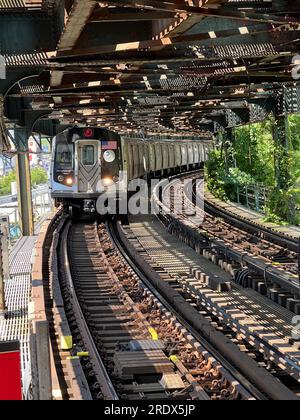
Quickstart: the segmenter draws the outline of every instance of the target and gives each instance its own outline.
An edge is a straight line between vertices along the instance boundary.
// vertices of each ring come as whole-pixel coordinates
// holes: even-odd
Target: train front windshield
[[[55,160],[55,166],[56,170],[63,170],[72,169],[73,167],[73,145],[69,144],[62,143],[58,144],[57,144]]]
[[[88,166],[93,166],[95,163],[95,146],[93,145],[87,145],[82,147],[82,161],[83,165]]]

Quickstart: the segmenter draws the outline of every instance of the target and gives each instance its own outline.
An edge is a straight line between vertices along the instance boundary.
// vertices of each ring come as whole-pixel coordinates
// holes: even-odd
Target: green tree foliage
[[[10,172],[5,176],[0,179],[0,196],[10,195],[11,193],[11,183],[16,181],[16,171],[14,170]],[[48,181],[48,177],[46,171],[42,168],[36,167],[31,170],[31,182],[33,187],[37,187],[35,186],[42,184],[46,184]]]
[[[289,116],[289,125],[284,127],[284,119],[275,122],[274,117],[263,122],[234,129],[230,144],[226,139],[217,150],[212,153],[206,165],[206,174],[208,182],[208,188],[217,196],[222,199],[236,201],[236,186],[248,186],[252,184],[262,184],[269,188],[270,192],[266,208],[267,220],[277,222],[284,222],[299,224],[300,220],[296,209],[300,207],[300,115]],[[286,127],[287,136],[282,135]]]
[[[11,192],[11,183],[16,181],[16,175],[15,171],[11,171],[10,173],[5,176],[1,177],[0,182],[0,196],[9,195]]]
[[[40,167],[37,167],[31,170],[31,180],[32,186],[40,185],[41,184],[45,184],[48,182],[48,178],[47,173],[44,169]]]
[[[233,146],[236,165],[244,172],[250,175],[256,183],[263,183],[267,186],[273,186],[275,177],[274,160],[275,145],[273,141],[272,128],[273,120],[269,120],[262,123],[253,124],[249,126],[241,127],[234,130],[234,142]]]
[[[252,176],[244,172],[237,167],[230,167],[226,168],[226,161],[224,158],[224,153],[220,150],[214,150],[210,155],[208,160],[206,163],[206,176],[208,188],[211,191],[215,194],[215,196],[225,201],[228,199],[235,200],[236,189],[236,185],[247,186],[254,182]]]
[[[299,136],[300,130],[300,115],[289,116],[289,123],[286,131],[285,144],[281,144],[275,141],[276,147],[276,152],[280,163],[277,164],[277,169],[279,174],[276,178],[276,185],[269,198],[268,207],[268,212],[276,215],[282,219],[290,223],[299,224],[299,211],[296,210],[300,205],[300,140]],[[281,129],[275,126],[275,130],[279,130]]]

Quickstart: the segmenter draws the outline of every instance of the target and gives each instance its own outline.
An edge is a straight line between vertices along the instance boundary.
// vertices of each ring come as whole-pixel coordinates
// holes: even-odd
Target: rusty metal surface
[[[143,300],[135,291],[134,296],[140,303],[140,307],[143,313],[147,313],[151,322],[158,334],[158,338],[168,344],[171,348],[171,354],[175,356],[172,360],[176,367],[185,378],[192,385],[190,393],[190,397],[197,399],[206,399],[205,392],[209,395],[212,400],[241,398],[246,399],[254,398],[253,389],[248,389],[249,383],[246,387],[246,380],[243,384],[240,379],[233,375],[233,369],[227,364],[216,360],[215,354],[210,351],[199,337],[194,336],[195,332],[189,323],[187,328],[182,324],[182,320],[175,308],[174,302],[169,305],[169,301],[165,301],[151,271],[147,271],[147,274],[140,270],[141,265],[146,268],[148,263],[145,252],[140,260],[138,256],[139,249],[136,245],[132,248],[131,243],[125,240],[124,232],[118,224],[111,223],[109,226],[109,232],[119,252],[122,256],[123,260],[127,262],[135,274],[140,279],[139,286],[143,292]],[[226,382],[230,384],[229,388],[223,387]],[[170,297],[172,300],[173,293],[170,288]]]
[[[195,279],[190,272],[191,267],[198,267],[207,276],[222,275],[222,270],[216,267],[179,240],[166,232],[162,231],[160,222],[148,218],[143,221],[131,222],[130,227],[125,229],[130,242],[145,261],[145,264],[149,264],[156,272],[158,276],[154,283],[155,287],[160,287],[160,291],[183,316],[190,321],[195,328],[199,328],[206,338],[222,351],[223,356],[232,361],[231,356],[236,352],[235,366],[248,377],[252,377],[251,381],[272,398],[279,399],[285,394],[293,399],[293,384],[291,392],[283,385],[279,385],[278,379],[273,377],[268,371],[268,366],[263,367],[261,357],[251,346],[247,347],[243,339],[237,336],[234,328],[230,332],[229,323],[224,323],[222,318],[219,324],[215,324],[215,311],[212,303],[206,307],[201,305],[201,289],[197,284],[201,282]],[[220,299],[220,310],[222,311],[223,296],[208,287],[205,282],[203,291],[207,293],[214,305]],[[191,285],[196,284],[198,295],[193,296],[188,287],[184,284]],[[203,313],[210,318],[210,322],[205,326],[207,318],[203,319]],[[214,342],[213,337],[216,332],[219,338]],[[234,317],[235,303],[231,302]],[[270,387],[270,383],[277,384],[275,388]],[[226,336],[222,345],[222,334]],[[186,306],[184,300],[190,303]],[[237,315],[236,322],[240,320]],[[276,358],[277,363],[281,358]],[[180,292],[180,297],[176,295]]]
[[[242,219],[255,225],[259,228],[261,227],[278,233],[289,240],[296,240],[300,237],[300,228],[297,226],[279,226],[273,223],[267,223],[262,221],[263,215],[252,210],[246,208],[241,205],[235,203],[229,202],[225,203],[215,197],[211,193],[207,191],[205,195],[206,195],[206,201],[210,204],[227,214],[236,218]],[[297,243],[295,242],[295,248],[297,248]]]
[[[66,278],[63,269],[60,274],[60,281],[67,317],[71,326],[75,348],[90,354],[90,362],[84,361],[85,373],[89,375],[89,382],[97,391],[99,384],[102,392],[106,395],[105,389],[110,379],[98,375],[94,352],[90,346],[86,332],[87,326],[78,321],[77,312],[72,296],[74,287],[83,313],[96,347],[109,375],[113,380],[120,397],[128,399],[151,398],[166,398],[167,392],[173,392],[175,399],[178,392],[187,397],[192,396],[197,399],[222,399],[251,398],[247,391],[234,382],[218,363],[213,361],[211,357],[204,358],[202,354],[203,349],[191,340],[191,346],[186,346],[185,340],[190,341],[189,333],[165,312],[158,302],[154,303],[153,298],[140,287],[139,280],[115,249],[104,225],[99,225],[99,240],[93,224],[80,224],[72,226],[68,240],[69,257],[66,256],[66,251],[60,253],[61,267],[69,267]],[[172,364],[166,355],[166,345],[176,351],[177,357],[172,359]],[[158,383],[156,378],[151,381],[151,375],[163,371],[167,376]],[[156,334],[155,329],[160,336],[161,342],[151,341],[152,334]],[[138,378],[146,375],[148,379],[139,383]],[[94,375],[100,379],[98,385],[94,384]],[[129,378],[134,379],[132,385],[128,384]],[[66,233],[63,233],[63,241],[66,241]],[[181,379],[183,374],[185,390]],[[96,398],[101,398],[101,395],[94,394]],[[71,283],[70,274],[75,285]],[[123,362],[124,357],[128,363]],[[150,360],[153,354],[154,359]]]
[[[299,382],[299,345],[291,339],[292,329],[292,311],[281,308],[278,304],[292,308],[290,304],[293,300],[295,309],[298,301],[290,295],[283,289],[277,288],[268,283],[264,277],[251,275],[246,285],[236,285],[233,281],[233,274],[238,272],[238,267],[230,258],[230,247],[237,248],[236,244],[227,240],[227,256],[216,254],[203,239],[207,233],[202,225],[197,224],[197,216],[190,219],[188,215],[194,207],[185,196],[185,202],[190,211],[184,215],[178,216],[178,226],[173,225],[170,231],[180,239],[173,238],[167,233],[161,233],[154,221],[132,225],[135,235],[138,239],[136,247],[140,244],[149,257],[149,262],[158,266],[164,272],[168,273],[175,285],[179,282],[185,291],[197,298],[203,305],[205,311],[217,313],[221,322],[226,320],[226,325],[238,332],[238,336],[260,352],[276,366],[275,373],[280,376],[284,373]],[[181,183],[177,184],[177,188],[173,186],[173,196],[167,189],[163,192],[172,200],[181,200],[183,192]],[[214,241],[223,232],[222,221],[216,218],[214,232],[209,232],[209,238]],[[244,232],[237,233],[231,228],[231,240],[235,240],[237,236],[242,236]],[[230,284],[229,288],[225,292],[224,284]],[[268,243],[267,249],[273,248],[273,244]],[[264,293],[266,297],[260,296],[259,292]],[[186,246],[196,249],[196,253]],[[193,229],[196,235],[190,235]],[[242,346],[247,353],[247,346]],[[200,234],[197,238],[197,228]],[[168,282],[168,277],[162,275]],[[179,241],[186,242],[182,245]],[[266,288],[270,290],[263,292]],[[297,386],[294,382],[295,390]]]
[[[293,5],[288,10],[284,0],[277,0],[278,14],[271,1],[260,2],[255,0],[195,2],[191,1],[119,0],[104,2],[97,2],[93,0],[77,0],[66,3],[65,18],[63,9],[59,9],[62,28],[56,47],[35,48],[36,53],[27,57],[17,56],[5,57],[11,66],[25,71],[25,67],[40,66],[42,82],[11,92],[15,99],[32,98],[35,111],[45,111],[51,120],[59,118],[63,124],[87,123],[117,130],[121,132],[177,132],[210,133],[230,127],[264,119],[272,109],[279,107],[282,113],[299,112],[299,82],[292,79],[293,57],[298,54],[299,30],[299,13]],[[58,10],[58,1],[46,0],[41,5],[53,18],[53,26],[57,25],[54,10]],[[40,15],[32,10],[32,19],[41,19]],[[48,57],[36,57],[42,49]],[[88,85],[82,86],[82,80]],[[9,6],[14,4],[5,2]]]

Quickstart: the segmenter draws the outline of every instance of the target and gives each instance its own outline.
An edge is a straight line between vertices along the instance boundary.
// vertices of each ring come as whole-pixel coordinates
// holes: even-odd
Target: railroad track
[[[46,232],[42,248],[43,259],[42,270],[44,300],[42,303],[45,308],[45,313],[49,326],[49,332],[51,344],[50,360],[51,368],[52,398],[56,400],[92,400],[92,395],[89,389],[83,369],[78,357],[73,352],[73,343],[72,336],[67,317],[67,309],[62,294],[59,276],[60,255],[61,249],[60,240],[68,219],[59,212],[51,222]]]
[[[203,221],[201,224],[201,229],[204,234],[205,231],[207,236],[219,239],[234,247],[242,252],[246,252],[254,256],[259,256],[263,260],[274,264],[292,275],[298,275],[298,249],[295,251],[288,248],[284,242],[284,246],[279,245],[275,242],[264,238],[264,235],[256,225],[255,231],[249,232],[233,225],[226,217],[220,218],[212,209],[211,204],[205,199],[204,204]],[[201,171],[192,175],[196,183],[189,183],[185,185],[177,185],[170,187],[171,195],[171,211],[174,210],[173,206],[174,201],[180,200],[182,195],[186,208],[191,211],[194,211],[197,198],[196,196],[197,182],[201,176],[200,183],[203,179],[203,172]],[[189,175],[180,177],[180,180],[184,182]],[[187,200],[187,196],[192,197],[192,201]],[[198,216],[201,216],[201,211],[198,210]],[[250,228],[244,224],[244,229]]]
[[[125,234],[131,245],[127,244],[126,249],[140,254],[140,267],[149,266],[157,273],[155,287],[162,287],[165,298],[172,303],[177,303],[184,319],[188,320],[192,326],[211,343],[218,348],[222,348],[222,354],[257,386],[256,372],[262,373],[267,376],[260,381],[261,390],[270,398],[277,398],[290,399],[299,395],[299,361],[289,365],[289,355],[282,353],[277,355],[276,341],[282,346],[288,348],[288,339],[283,340],[284,330],[283,325],[288,330],[288,320],[282,315],[288,313],[283,310],[276,314],[274,307],[267,308],[264,301],[259,304],[258,295],[253,298],[243,294],[241,290],[235,288],[230,294],[217,292],[208,287],[204,280],[210,275],[216,279],[223,274],[222,270],[209,264],[205,259],[200,260],[194,251],[167,232],[163,232],[160,224],[154,217],[144,220],[132,220],[129,227],[124,227]],[[279,379],[290,388],[289,396],[283,394],[288,390],[278,392],[277,396],[269,394]],[[220,340],[212,341],[215,331],[224,337],[225,341]],[[227,346],[229,339],[234,346]],[[297,372],[293,380],[292,375],[295,369]],[[268,342],[268,338],[273,342],[273,346]],[[269,380],[275,380],[271,386]],[[294,353],[299,352],[295,346]],[[239,298],[243,304],[237,303]],[[229,282],[229,276],[225,277]],[[226,299],[231,300],[227,304]]]
[[[142,282],[125,260],[109,235],[110,229],[103,224],[79,223],[73,225],[65,218],[51,235],[52,242],[49,260],[51,270],[54,274],[49,277],[50,298],[46,300],[48,307],[47,313],[52,313],[51,336],[55,359],[55,372],[60,390],[60,399],[103,399],[108,400],[125,399],[140,400],[138,399],[229,400],[264,398],[262,394],[241,375],[233,375],[234,369],[229,363],[225,366],[195,338],[187,328],[161,302]],[[66,363],[72,363],[73,376],[67,368]],[[62,342],[67,342],[69,348],[62,349]],[[51,246],[48,240],[47,247]]]
[[[245,231],[261,237],[274,244],[276,244],[287,250],[289,250],[298,253],[299,239],[298,241],[299,231],[295,232],[295,236],[291,236],[288,232],[283,232],[279,229],[275,227],[270,227],[263,225],[265,224],[255,222],[248,219],[241,214],[236,214],[232,213],[228,210],[219,206],[210,198],[211,194],[207,194],[209,198],[206,197],[205,208],[206,212],[211,214],[216,217],[220,217],[228,221],[231,225],[241,229]]]
[[[185,175],[175,179],[163,189],[164,203],[162,208],[164,215],[164,223],[169,225],[174,232],[180,230],[184,224],[192,242],[198,242],[202,249],[203,254],[207,254],[209,258],[222,265],[231,272],[237,283],[246,286],[252,285],[255,290],[260,290],[262,294],[267,295],[272,299],[296,314],[300,314],[300,294],[298,270],[298,253],[294,251],[292,247],[286,248],[278,244],[278,236],[273,243],[271,237],[265,238],[265,234],[260,233],[259,227],[254,228],[250,226],[251,232],[231,225],[231,219],[216,217],[209,213],[207,209],[210,203],[205,202],[204,210],[195,206],[199,199],[195,193],[195,186],[202,182],[203,173],[198,171],[189,175]],[[174,203],[180,204],[184,203],[185,211],[174,216]],[[161,199],[156,191],[156,200],[160,206]],[[195,181],[184,184],[186,177]],[[286,241],[287,237],[281,240]]]
[[[206,282],[208,274],[194,263],[184,266],[189,257],[179,246],[180,241],[168,244],[160,229],[156,233],[157,239],[165,246],[179,249],[175,254],[162,253],[159,259],[151,254],[151,244],[143,243],[137,232],[113,222],[106,224],[81,223],[73,224],[64,218],[51,232],[50,238],[46,243],[50,271],[46,291],[51,336],[54,355],[53,371],[60,391],[60,399],[103,399],[107,400],[128,399],[202,399],[224,400],[251,399],[296,399],[299,395],[299,361],[294,357],[295,347],[287,354],[279,348],[287,344],[289,313],[266,304],[248,291],[248,295],[237,285],[225,293],[222,288],[230,283],[230,276],[220,279],[222,269],[213,279],[222,286],[218,292],[209,288]],[[268,330],[271,345],[266,338]],[[149,227],[153,221],[147,220]]]
[[[135,219],[131,220],[136,227],[136,231],[130,231],[129,236],[136,247],[152,266],[156,267],[159,273],[182,292],[187,292],[190,298],[195,298],[194,305],[201,304],[201,308],[214,322],[218,321],[223,329],[225,324],[235,332],[238,339],[244,340],[244,344],[239,343],[247,353],[252,347],[252,352],[258,352],[264,360],[257,359],[258,363],[270,370],[274,375],[285,383],[289,383],[291,378],[290,388],[298,395],[299,391],[300,372],[299,343],[291,337],[293,326],[293,314],[289,311],[261,296],[256,292],[232,283],[232,268],[228,262],[214,257],[206,241],[200,241],[199,236],[194,235],[195,227],[191,222],[186,224],[190,229],[189,235],[180,227],[182,218],[179,217],[180,223],[175,223],[173,216],[170,223],[169,205],[160,205],[160,218],[165,222],[166,218],[169,232],[176,233],[180,240],[173,238],[167,241],[158,224],[157,230],[151,227],[157,222],[148,218],[139,223]],[[192,247],[203,257],[200,263],[193,259],[188,269],[184,263],[190,259],[182,255],[180,242],[184,242]],[[206,260],[209,260],[219,264],[222,269],[215,266]],[[225,267],[230,274],[223,272]],[[173,197],[169,190],[167,195]],[[185,253],[189,252],[185,247]],[[172,248],[176,250],[172,253]]]
[[[169,330],[166,338],[160,341],[157,319],[160,314],[150,295],[146,295],[138,284],[138,279],[116,251],[104,225],[99,226],[99,241],[96,236],[95,225],[78,224],[71,227],[69,239],[69,251],[74,285],[83,313],[111,382],[119,398],[136,400],[141,399],[223,399],[250,398],[250,395],[239,386],[230,386],[235,381],[228,375],[222,374],[221,366],[212,360],[205,359],[197,347],[190,343],[192,350],[189,350],[188,333],[178,325],[173,325],[167,315],[161,328]],[[180,337],[182,341],[181,346],[175,345]],[[188,369],[184,363],[188,363]]]

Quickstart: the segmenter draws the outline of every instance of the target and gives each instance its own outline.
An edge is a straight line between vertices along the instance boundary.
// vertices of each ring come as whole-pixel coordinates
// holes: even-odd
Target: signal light
[[[85,130],[84,128],[83,134],[85,138],[92,138],[94,135],[94,130],[90,128],[86,128]]]

